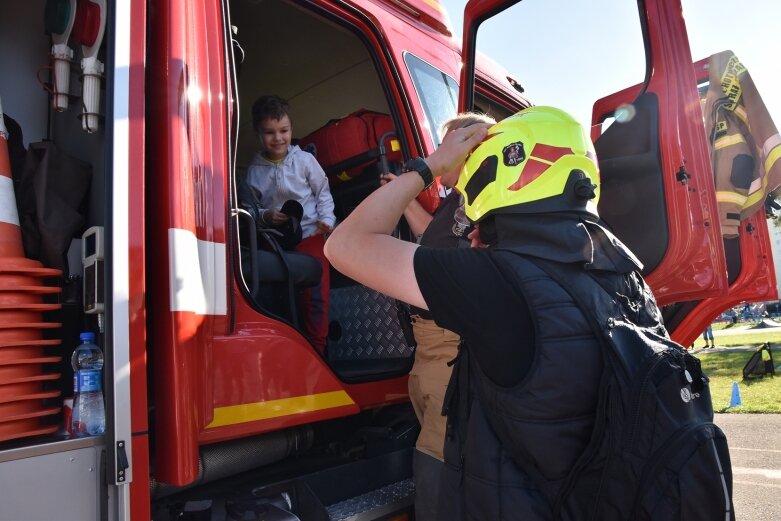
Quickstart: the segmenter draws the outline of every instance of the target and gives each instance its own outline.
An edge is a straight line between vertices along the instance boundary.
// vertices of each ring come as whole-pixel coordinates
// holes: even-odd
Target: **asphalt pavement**
[[[715,414],[715,422],[727,435],[730,451],[733,475],[733,499],[737,521],[781,521],[781,414]],[[724,334],[756,333],[764,328],[741,327],[714,331],[715,347],[706,351],[755,351],[759,344],[741,346],[719,347],[719,335]],[[701,335],[695,342],[694,354],[702,350],[703,341]],[[766,330],[778,330],[778,326],[770,322],[766,322]]]
[[[781,414],[715,414],[715,423],[726,433],[730,451],[733,475],[733,498],[736,516],[736,521],[781,521]]]

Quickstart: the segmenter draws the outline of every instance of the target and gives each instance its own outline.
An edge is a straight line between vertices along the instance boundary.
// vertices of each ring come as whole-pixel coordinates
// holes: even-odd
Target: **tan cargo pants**
[[[448,362],[456,357],[460,338],[457,334],[436,325],[433,320],[424,319],[414,314],[412,318],[413,331],[417,345],[414,364],[410,372],[408,388],[411,401],[421,427],[421,431],[416,444],[418,450],[442,461],[445,435],[446,419],[441,413],[445,393],[451,372]]]

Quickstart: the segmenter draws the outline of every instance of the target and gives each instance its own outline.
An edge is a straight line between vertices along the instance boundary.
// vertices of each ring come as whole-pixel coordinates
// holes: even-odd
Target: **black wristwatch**
[[[418,157],[408,160],[403,167],[403,172],[407,172],[414,171],[418,173],[424,182],[424,189],[429,187],[434,181],[433,175],[429,167],[423,158]]]

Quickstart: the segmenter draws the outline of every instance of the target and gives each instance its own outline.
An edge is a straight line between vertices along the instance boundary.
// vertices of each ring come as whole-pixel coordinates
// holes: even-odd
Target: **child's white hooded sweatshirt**
[[[316,221],[321,221],[331,227],[335,225],[334,205],[326,175],[314,156],[296,146],[290,146],[284,159],[278,163],[266,159],[261,152],[256,153],[251,162],[246,175],[247,183],[258,192],[262,211],[269,209],[279,210],[288,199],[297,201],[303,206],[303,216],[301,224],[303,238],[313,235],[317,229]]]

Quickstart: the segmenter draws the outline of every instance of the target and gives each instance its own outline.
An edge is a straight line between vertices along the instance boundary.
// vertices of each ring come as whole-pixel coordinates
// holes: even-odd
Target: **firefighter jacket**
[[[715,179],[716,193],[723,236],[730,238],[738,236],[740,221],[749,217],[762,206],[768,193],[776,189],[781,183],[781,138],[746,68],[731,51],[724,51],[709,57],[709,83],[703,104],[705,126],[711,151],[711,161]]]
[[[601,278],[631,300],[630,306],[647,309],[659,316],[652,295],[629,283],[640,262],[611,234],[595,223],[547,222],[536,221],[531,227],[521,222],[508,237],[506,226],[498,222],[499,240],[494,255],[507,277],[524,296],[529,306],[536,337],[534,347],[521,343],[521,348],[534,349],[533,361],[525,377],[514,387],[497,386],[483,374],[473,356],[468,341],[463,342],[445,400],[448,424],[440,501],[440,520],[509,520],[540,521],[553,519],[552,505],[568,474],[590,440],[594,423],[603,365],[601,348],[588,315],[581,310],[566,290],[529,259],[540,257],[554,261],[562,258],[599,273]]]

